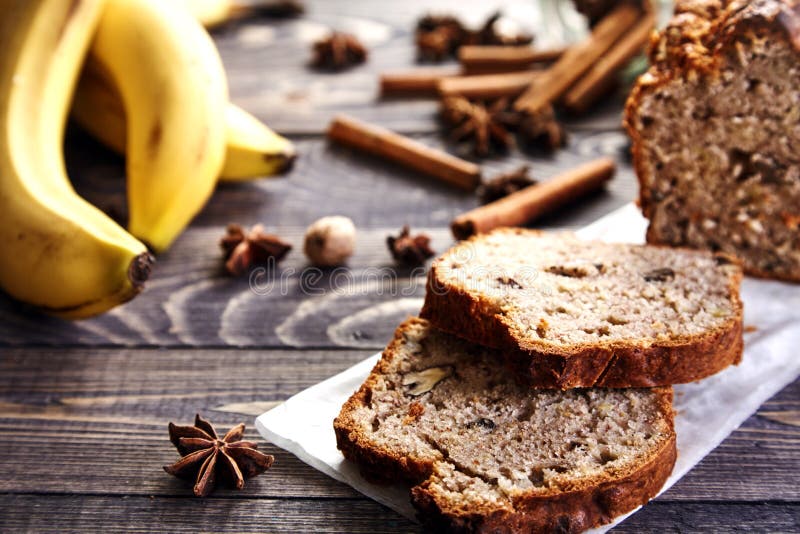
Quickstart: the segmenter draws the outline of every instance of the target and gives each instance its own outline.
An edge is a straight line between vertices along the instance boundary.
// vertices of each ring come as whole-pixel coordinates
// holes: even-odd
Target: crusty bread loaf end
[[[800,3],[796,0],[678,0],[675,15],[667,27],[654,37],[650,49],[651,69],[639,78],[627,102],[624,122],[632,141],[633,162],[640,185],[640,205],[649,222],[647,242],[722,251],[739,257],[748,275],[800,282],[800,155],[796,148],[800,143]]]

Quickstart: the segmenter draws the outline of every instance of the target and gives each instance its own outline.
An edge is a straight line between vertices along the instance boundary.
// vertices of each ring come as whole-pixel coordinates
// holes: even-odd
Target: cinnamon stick
[[[465,75],[510,72],[530,69],[534,64],[551,62],[556,60],[565,52],[564,48],[538,50],[530,46],[490,46],[468,45],[459,48],[459,60]]]
[[[348,116],[340,115],[333,119],[328,130],[328,137],[332,140],[385,158],[429,175],[466,190],[473,190],[480,184],[480,166],[422,144],[414,140],[381,127],[365,123]]]
[[[641,14],[640,8],[625,2],[617,7],[597,24],[590,35],[583,41],[570,47],[553,66],[546,70],[543,75],[532,82],[529,88],[515,101],[515,109],[535,113],[548,104],[554,103],[585,73],[590,69],[635,22]]]
[[[523,71],[525,72],[463,76],[441,79],[438,84],[439,94],[444,97],[451,96],[462,96],[466,98],[484,100],[504,97],[508,96],[512,97],[519,94],[541,75],[542,71]]]
[[[503,198],[472,210],[457,217],[451,224],[452,233],[458,239],[465,239],[474,234],[483,233],[500,226],[519,226],[529,222],[571,201],[601,188],[605,182],[612,178],[615,171],[614,160],[606,157],[589,162],[544,182],[529,186]]]
[[[461,69],[449,67],[434,67],[390,73],[385,73],[380,76],[380,87],[382,96],[437,96],[439,80],[460,75]]]
[[[614,83],[618,73],[633,57],[639,53],[648,41],[655,24],[655,17],[652,12],[648,12],[637,22],[633,28],[616,42],[611,48],[563,97],[563,105],[573,112],[583,112],[608,90]]]

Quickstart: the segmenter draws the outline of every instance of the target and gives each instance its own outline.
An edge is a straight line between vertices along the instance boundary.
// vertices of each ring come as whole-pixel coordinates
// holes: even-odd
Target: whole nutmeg
[[[312,264],[319,267],[331,267],[341,265],[353,254],[356,230],[352,220],[343,216],[327,216],[319,219],[309,226],[305,234],[304,253]]]

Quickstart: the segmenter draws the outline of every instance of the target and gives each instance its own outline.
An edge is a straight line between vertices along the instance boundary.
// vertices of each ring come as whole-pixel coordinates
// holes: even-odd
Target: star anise
[[[316,68],[325,70],[340,71],[357,64],[363,63],[366,59],[368,54],[367,50],[364,46],[354,35],[340,32],[332,32],[329,36],[314,43],[313,48],[313,56],[311,64]]]
[[[404,225],[399,236],[395,237],[391,235],[387,237],[387,245],[394,259],[399,263],[410,266],[418,266],[424,264],[427,259],[435,255],[435,251],[430,248],[430,237],[421,233],[414,236],[411,235],[409,225]]]
[[[245,426],[242,422],[230,430],[220,439],[211,424],[197,414],[194,426],[178,426],[169,422],[169,433],[170,439],[182,457],[176,463],[163,467],[166,472],[180,478],[195,480],[194,491],[195,496],[204,497],[211,492],[218,481],[231,485],[239,489],[243,487],[245,479],[259,475],[268,469],[274,461],[274,457],[258,451],[256,443],[242,440]]]
[[[467,35],[467,31],[459,20],[452,16],[444,15],[445,16],[427,15],[418,20],[415,37],[419,59],[424,61],[439,62],[454,55],[463,42]]]
[[[446,125],[450,129],[449,136],[453,142],[467,145],[475,156],[484,157],[496,150],[501,151],[506,150],[514,145],[514,138],[511,132],[519,126],[520,117],[519,113],[510,108],[510,101],[506,98],[499,99],[488,105],[480,102],[472,102],[462,97],[446,97],[442,104],[442,117]]]
[[[552,151],[565,145],[566,141],[566,135],[563,129],[556,119],[552,105],[548,105],[533,113],[525,112],[520,117],[519,128],[518,133],[523,146],[543,148],[548,151]]]
[[[220,245],[224,252],[226,272],[234,276],[239,276],[247,272],[251,266],[267,264],[271,258],[276,262],[282,260],[291,249],[291,245],[285,242],[275,235],[266,233],[263,225],[257,224],[248,231],[238,224],[228,224],[226,235],[220,240]]]
[[[538,182],[529,175],[529,165],[523,165],[518,168],[510,172],[500,174],[481,186],[479,193],[480,200],[484,204],[500,199],[524,188],[537,183]]]

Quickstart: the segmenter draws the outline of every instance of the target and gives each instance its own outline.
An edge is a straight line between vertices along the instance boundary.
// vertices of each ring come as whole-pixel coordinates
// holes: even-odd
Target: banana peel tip
[[[141,291],[150,275],[152,267],[155,262],[155,258],[150,252],[145,252],[136,256],[131,262],[128,269],[128,277],[132,285],[137,291]]]

